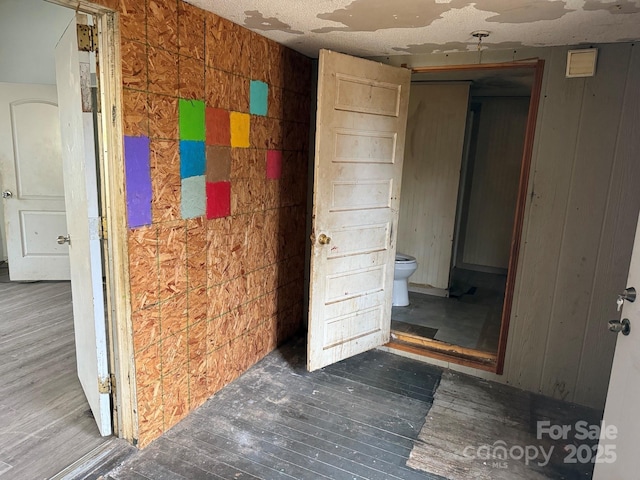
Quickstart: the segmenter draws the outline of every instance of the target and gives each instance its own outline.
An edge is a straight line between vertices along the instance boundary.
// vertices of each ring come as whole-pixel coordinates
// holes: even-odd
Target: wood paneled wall
[[[605,401],[616,336],[607,330],[607,320],[617,317],[615,297],[625,286],[640,202],[640,163],[638,159],[640,151],[640,46],[630,43],[600,44],[596,76],[589,78],[565,79],[567,47],[537,48],[482,52],[482,63],[502,62],[537,57],[546,61],[524,222],[523,237],[503,376],[498,376],[449,364],[452,368],[514,385],[521,388],[601,409]],[[407,63],[411,66],[479,63],[478,53],[471,52],[414,56],[386,57],[378,59],[393,64]]]
[[[473,164],[472,173],[469,179],[470,187],[469,201],[464,216],[464,240],[462,244],[462,262],[468,266],[488,267],[507,270],[508,265],[520,171],[529,103],[529,97],[479,97],[472,100],[480,104],[480,112],[477,118],[479,124],[474,158],[468,160]]]
[[[412,84],[410,98],[398,228],[398,252],[416,257],[418,268],[410,280],[412,285],[442,289],[448,288],[457,197],[468,104],[469,85],[465,83],[453,84]]]

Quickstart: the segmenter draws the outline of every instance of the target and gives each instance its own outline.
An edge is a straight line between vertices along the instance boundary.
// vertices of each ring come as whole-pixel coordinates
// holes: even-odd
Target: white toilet
[[[392,299],[392,306],[409,306],[408,289],[408,279],[416,270],[418,265],[415,257],[396,252],[395,260],[394,279]]]

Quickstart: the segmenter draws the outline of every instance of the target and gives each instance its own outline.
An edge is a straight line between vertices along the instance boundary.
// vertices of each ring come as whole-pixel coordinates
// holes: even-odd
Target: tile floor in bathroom
[[[450,290],[453,296],[447,298],[413,292],[409,292],[410,305],[406,307],[393,307],[391,329],[411,333],[455,345],[495,353],[497,349],[506,276],[465,270],[457,270],[452,275],[452,286]]]

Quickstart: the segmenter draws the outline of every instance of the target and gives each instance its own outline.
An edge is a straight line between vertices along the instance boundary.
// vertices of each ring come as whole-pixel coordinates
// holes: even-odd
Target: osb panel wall
[[[102,0],[120,13],[123,89],[123,127],[126,138],[148,137],[148,176],[150,180],[150,225],[136,225],[129,231],[129,252],[139,426],[139,447],[143,447],[233,380],[300,327],[302,311],[310,74],[308,58],[206,11],[176,0]],[[234,124],[226,125],[224,119],[247,113],[249,117],[248,144],[235,140],[227,146],[215,147],[221,131],[207,132],[206,175],[208,201],[206,214],[186,219],[184,205],[185,186],[184,157],[181,170],[181,113],[184,99],[207,109],[207,125],[222,125],[222,137],[234,134]],[[208,187],[221,179],[231,187],[219,193]],[[229,195],[219,209],[215,203],[221,195]],[[209,157],[227,161],[213,164]]]

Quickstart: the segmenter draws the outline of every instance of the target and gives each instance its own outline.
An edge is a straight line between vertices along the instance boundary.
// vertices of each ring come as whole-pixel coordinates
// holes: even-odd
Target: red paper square
[[[209,219],[225,217],[230,215],[231,186],[229,182],[223,182],[206,183],[207,205],[207,218]]]
[[[226,110],[208,107],[205,112],[206,130],[206,145],[213,145],[230,146],[231,142],[230,125],[230,113]]]
[[[282,152],[275,150],[267,150],[267,158],[266,173],[267,179],[277,179],[281,178],[282,170]]]

